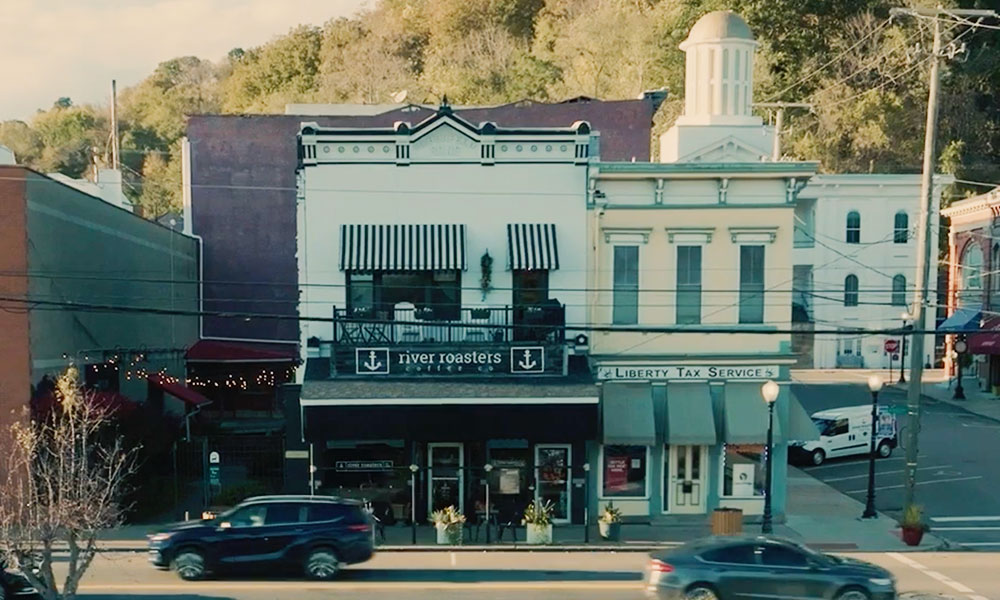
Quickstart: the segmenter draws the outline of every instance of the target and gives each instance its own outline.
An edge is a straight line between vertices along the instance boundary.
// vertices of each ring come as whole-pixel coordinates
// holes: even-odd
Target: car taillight
[[[650,563],[650,570],[654,572],[666,573],[674,571],[674,567],[667,563],[657,559],[653,559]]]
[[[352,524],[347,526],[348,531],[362,532],[366,532],[370,529],[368,524]]]

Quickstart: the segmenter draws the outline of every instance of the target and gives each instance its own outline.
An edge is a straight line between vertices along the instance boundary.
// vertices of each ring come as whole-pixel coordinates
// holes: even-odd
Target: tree
[[[20,164],[30,165],[35,164],[40,157],[44,148],[41,136],[27,124],[22,121],[10,121],[0,122],[0,143],[13,151],[15,158]]]
[[[138,199],[139,212],[143,217],[154,220],[170,212],[178,212],[182,211],[181,192],[182,182],[180,152],[180,143],[178,142],[172,146],[170,154],[166,156],[158,152],[152,152],[146,155],[142,169],[141,192]]]
[[[98,550],[98,531],[121,524],[125,510],[121,502],[136,464],[137,449],[126,446],[113,427],[109,408],[96,401],[94,395],[81,387],[76,369],[71,367],[57,379],[55,406],[45,414],[30,416],[24,415],[10,426],[3,485],[0,489],[0,557],[13,567],[20,569],[45,600],[74,599],[80,582]],[[55,553],[62,548],[68,551],[64,576],[60,582],[54,570]]]

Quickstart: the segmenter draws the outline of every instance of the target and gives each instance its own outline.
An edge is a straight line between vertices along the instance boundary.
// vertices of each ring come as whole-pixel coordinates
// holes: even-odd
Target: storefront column
[[[285,429],[284,477],[283,492],[289,494],[310,494],[309,483],[310,476],[309,445],[303,438],[303,432],[302,413],[300,407],[301,384],[285,384],[280,386],[278,391],[284,413]]]

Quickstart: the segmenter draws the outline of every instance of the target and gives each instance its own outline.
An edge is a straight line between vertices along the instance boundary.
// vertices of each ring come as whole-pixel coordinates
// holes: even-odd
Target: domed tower
[[[763,125],[761,118],[752,114],[754,52],[757,44],[747,23],[733,11],[715,11],[702,16],[691,29],[687,38],[679,46],[686,54],[685,93],[684,112],[661,140],[660,161],[665,162],[691,161],[708,162],[746,162],[766,160],[770,154],[773,131]]]

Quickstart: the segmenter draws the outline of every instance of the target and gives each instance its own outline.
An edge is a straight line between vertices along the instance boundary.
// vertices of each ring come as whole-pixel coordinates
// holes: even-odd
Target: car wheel
[[[817,466],[822,465],[825,461],[826,457],[825,452],[821,449],[815,449],[811,454],[811,462],[813,466]]]
[[[843,590],[836,596],[836,600],[870,600],[870,595],[862,588],[853,587],[851,588],[847,588]]]
[[[305,573],[308,578],[313,580],[328,581],[334,579],[337,575],[340,569],[340,563],[335,553],[330,548],[319,548],[309,553],[305,563]]]
[[[877,453],[880,458],[888,458],[892,455],[893,449],[891,444],[887,441],[882,441],[879,445],[877,449]]]
[[[205,561],[203,556],[199,551],[186,549],[179,552],[173,561],[172,566],[180,578],[187,581],[193,581],[203,579],[206,574]]]
[[[685,600],[718,600],[718,597],[714,589],[706,585],[700,584],[696,584],[686,589],[684,596]]]

